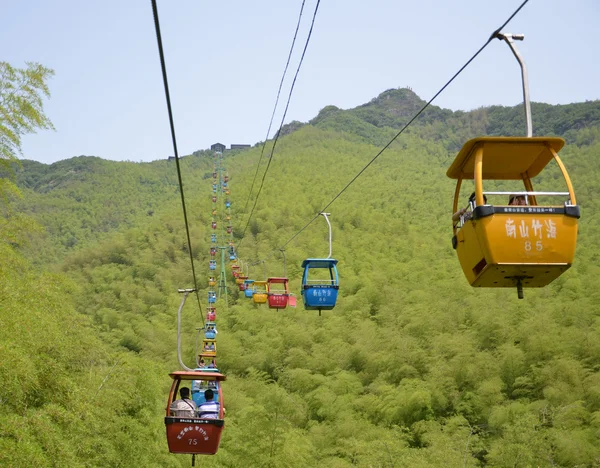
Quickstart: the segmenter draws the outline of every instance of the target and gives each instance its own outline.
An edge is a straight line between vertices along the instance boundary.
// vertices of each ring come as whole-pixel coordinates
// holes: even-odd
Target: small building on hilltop
[[[251,148],[251,145],[249,144],[231,144],[230,150],[237,150]]]
[[[210,149],[213,151],[218,152],[224,152],[227,146],[221,143],[216,143],[212,145],[211,145]]]

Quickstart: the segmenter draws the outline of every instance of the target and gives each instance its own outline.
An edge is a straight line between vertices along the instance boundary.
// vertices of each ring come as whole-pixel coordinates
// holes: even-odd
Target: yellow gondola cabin
[[[523,287],[543,287],[558,277],[572,265],[575,251],[580,212],[569,176],[557,153],[564,146],[564,139],[550,137],[483,137],[470,140],[464,145],[447,172],[447,176],[457,180],[453,209],[453,246],[457,252],[464,274],[473,287],[517,287],[521,299]],[[552,159],[556,161],[566,183],[568,192],[534,192],[531,180],[541,172]],[[524,185],[523,192],[485,191],[485,180],[522,180]],[[459,210],[461,184],[464,179],[473,179],[475,186],[475,198],[467,209]],[[483,196],[500,195],[506,196],[506,205],[487,205]],[[524,197],[527,202],[525,206],[508,206],[509,195]],[[538,205],[537,197],[552,200],[550,205]]]

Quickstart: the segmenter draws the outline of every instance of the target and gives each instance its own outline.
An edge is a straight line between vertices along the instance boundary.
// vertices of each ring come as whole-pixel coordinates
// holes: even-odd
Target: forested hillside
[[[451,208],[454,184],[444,173],[465,139],[482,134],[521,134],[521,109],[496,107],[458,113],[433,107],[401,137],[329,208],[333,229],[333,257],[339,260],[340,296],[336,309],[322,313],[290,308],[278,311],[255,305],[231,287],[229,305],[219,299],[219,369],[229,377],[223,386],[227,412],[224,435],[217,455],[200,459],[204,466],[338,467],[353,466],[494,466],[598,466],[600,459],[600,203],[594,194],[600,178],[600,102],[588,102],[564,106],[534,105],[534,130],[565,137],[569,143],[560,154],[571,175],[582,211],[575,265],[545,289],[526,289],[524,301],[512,290],[472,289],[464,278],[451,243]],[[168,372],[179,368],[176,357],[176,314],[180,299],[176,289],[193,285],[174,167],[164,160],[146,164],[110,162],[82,156],[48,166],[26,161],[15,177],[24,197],[11,203],[46,231],[43,235],[30,227],[29,239],[4,241],[1,286],[3,366],[0,464],[11,466],[189,466],[191,457],[168,455],[162,419],[169,385]],[[398,130],[422,101],[409,90],[388,90],[364,106],[347,111],[328,106],[308,124],[293,124],[281,134],[256,211],[242,240],[248,214],[243,212],[261,148],[224,155],[230,179],[234,233],[241,260],[261,262],[250,268],[250,278],[284,275],[280,248],[329,202]],[[200,289],[207,286],[212,155],[208,152],[182,158],[183,178]],[[319,218],[286,247],[287,271],[294,293],[299,294],[302,259],[327,255],[327,225]],[[184,310],[184,354],[191,366],[202,313],[191,299]]]

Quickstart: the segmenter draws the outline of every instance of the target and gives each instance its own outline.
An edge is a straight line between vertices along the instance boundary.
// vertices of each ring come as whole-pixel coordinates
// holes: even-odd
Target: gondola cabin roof
[[[563,147],[565,142],[562,138],[554,137],[480,137],[466,141],[447,172],[447,177],[455,179],[474,179],[474,166],[476,150],[483,145],[484,152],[482,170],[482,178],[496,180],[522,180],[525,172],[531,179],[539,174],[553,157],[550,147],[557,153]]]
[[[288,278],[286,277],[269,277],[267,281],[269,283],[283,284],[288,282]]]
[[[338,262],[338,260],[334,259],[310,258],[303,261],[301,266],[304,268],[308,265],[312,268],[329,268],[333,265],[336,265]]]
[[[169,374],[170,377],[174,379],[185,380],[213,380],[222,381],[226,380],[226,376],[217,372],[212,372],[202,370],[204,371],[176,371]]]

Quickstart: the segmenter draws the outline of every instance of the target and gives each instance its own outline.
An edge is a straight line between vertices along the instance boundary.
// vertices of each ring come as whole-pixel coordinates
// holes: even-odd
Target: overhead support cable
[[[295,44],[302,16],[305,3],[305,0],[303,0],[300,11],[293,39],[280,83],[274,107],[264,142],[262,146],[261,152],[257,167],[245,205],[242,214],[246,212],[251,196],[256,179],[258,174],[265,149],[269,136],[280,96],[281,91],[288,68]]]
[[[262,178],[260,186],[255,199],[254,204],[250,213],[245,227],[242,234],[238,247],[243,243],[245,233],[248,227],[257,204],[264,184],[265,179],[271,164],[276,145],[280,135],[289,106],[296,81],[305,56],[308,45],[310,41],[316,17],[321,0],[317,0],[317,3],[315,7],[309,32],[305,44],[298,67],[294,76],[293,81],[289,93],[285,109],[282,117],[281,122],[272,146],[268,163]]]
[[[168,84],[166,65],[162,43],[157,6],[156,0],[151,0],[155,26],[160,59],[167,106],[173,146],[179,185],[181,199],[187,239],[190,260],[193,278],[195,294],[197,299],[200,314],[202,317],[202,309],[199,296],[192,249],[189,226],[187,214],[180,166],[176,139],[173,115]]]
[[[346,185],[311,219],[285,243],[277,249],[272,251],[268,258],[277,250],[283,249],[308,227],[340,197],[366,170],[375,161],[425,110],[474,60],[489,44],[493,40],[499,38],[502,30],[520,11],[530,0],[524,0],[521,4],[500,27],[495,30],[486,41],[474,54],[440,89],[400,130]]]

